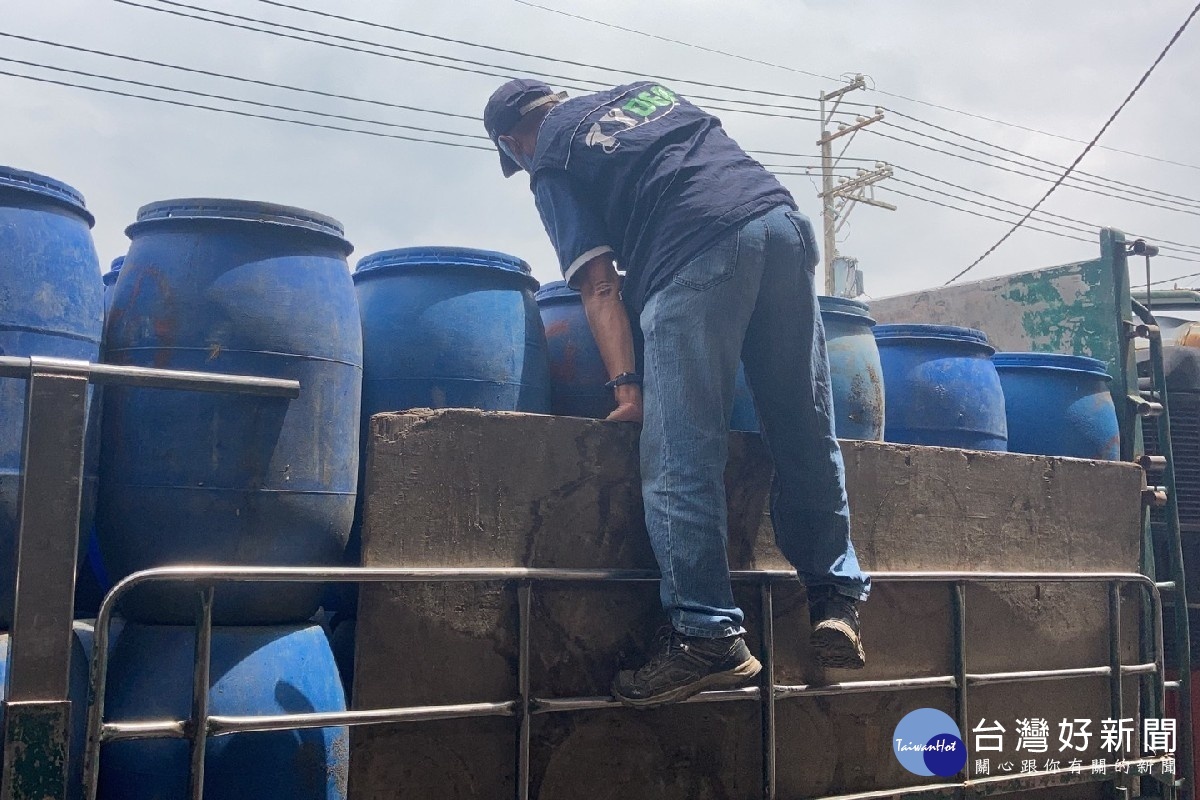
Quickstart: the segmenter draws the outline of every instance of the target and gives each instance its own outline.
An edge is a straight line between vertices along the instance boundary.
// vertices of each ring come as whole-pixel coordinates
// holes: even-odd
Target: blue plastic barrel
[[[213,628],[209,692],[209,714],[243,716],[345,711],[346,706],[334,659],[322,629],[317,625],[219,627]],[[226,800],[336,800],[346,796],[349,740],[345,726],[314,729],[243,733],[208,738],[205,761],[204,797]],[[104,718],[111,721],[186,719],[191,715],[195,629],[189,626],[126,624],[110,655]],[[188,741],[159,739],[108,743],[102,747],[98,797],[104,800],[159,800],[188,797],[189,751]]]
[[[104,356],[110,363],[298,379],[302,387],[298,400],[111,386],[105,391],[99,536],[105,565],[114,581],[142,568],[181,563],[288,566],[340,564],[353,516],[357,480],[362,347],[358,310],[346,258],[351,249],[337,221],[302,209],[246,201],[189,199],[155,203],[142,208],[127,232],[133,241],[115,286]],[[307,620],[319,606],[320,585],[223,586],[213,612],[219,624],[269,624]],[[122,608],[138,621],[191,622],[195,612],[194,592],[177,588],[137,589]]]
[[[1115,407],[1109,388],[1111,379],[1103,362],[1087,357],[1060,354],[1007,352],[994,354],[993,359],[1004,390],[1008,433],[1008,448],[1010,452],[1104,460],[1120,460],[1120,436]]]
[[[95,525],[87,534],[84,544],[87,553],[80,567],[76,585],[75,610],[76,618],[96,617],[102,598],[112,586],[103,565]],[[104,321],[107,322],[112,301],[112,293],[125,257],[119,256],[111,262],[111,269],[102,275]],[[99,387],[96,391],[102,405],[103,387]],[[104,338],[102,334],[102,348]]]
[[[437,408],[452,407],[542,413],[550,411],[550,387],[545,334],[534,296],[537,285],[526,262],[498,252],[449,247],[421,247],[385,251],[364,257],[353,274],[361,311],[364,348],[363,424],[374,413],[422,407]]]
[[[0,166],[0,356],[48,356],[94,361],[98,359],[102,320],[102,286],[96,279],[100,269],[90,230],[94,221],[78,191],[46,176]],[[24,426],[26,380],[0,377],[0,629],[10,626]],[[95,449],[89,446],[85,461],[85,478],[81,507],[81,530],[91,528],[96,492]]]
[[[112,300],[112,287],[115,286],[125,259],[125,256],[119,256],[111,262],[110,270],[102,275],[104,312],[105,319],[107,319]]]
[[[77,629],[72,638],[69,666],[68,698],[71,704],[69,738],[67,799],[76,800],[82,797],[82,782],[83,752],[86,741],[86,724],[91,646],[90,637],[83,637]],[[10,637],[8,633],[0,633],[0,701],[4,700],[7,690],[7,681],[10,653]],[[0,723],[3,723],[3,710],[0,706]]]
[[[545,285],[535,294],[547,339],[551,388],[551,412],[558,415],[604,419],[616,406],[614,392],[604,386],[609,377],[585,314],[580,294],[566,285],[565,281],[556,281]]]
[[[884,426],[884,388],[879,353],[871,330],[875,323],[869,316],[868,305],[855,300],[823,296],[818,298],[825,332],[834,405],[835,431],[839,438],[882,441]],[[733,413],[731,423],[731,430],[758,432],[759,424],[743,368],[739,365],[735,386]]]
[[[885,429],[887,441],[902,443],[996,451],[1006,451],[1007,431],[1003,390],[991,357],[994,352],[982,331],[955,326],[893,324],[876,326],[874,330],[883,369],[886,413]]]
[[[360,259],[353,277],[360,308],[364,350],[362,421],[364,433],[373,414],[417,408],[474,408],[483,410],[546,413],[550,412],[550,382],[545,333],[534,294],[538,287],[527,262],[499,252],[453,247],[414,247],[379,252]],[[346,584],[334,587],[326,597],[326,606],[347,616],[357,614],[356,588]],[[347,564],[359,564],[358,524],[346,553]]]
[[[852,299],[822,296],[819,301],[827,348],[834,405],[836,435],[843,439],[883,441],[885,428],[885,394],[883,372],[879,350],[871,329],[876,325],[866,304]]]

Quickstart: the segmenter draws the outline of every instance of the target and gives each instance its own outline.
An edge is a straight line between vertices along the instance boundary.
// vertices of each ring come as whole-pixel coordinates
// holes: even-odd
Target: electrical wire
[[[1093,176],[1089,173],[1077,171],[1071,175],[1071,179],[1079,184],[1094,186],[1106,189],[1119,189],[1128,193],[1131,189],[1136,196],[1184,205],[1200,209],[1200,199],[1177,195],[1100,176]],[[900,125],[890,122],[889,127],[913,135],[929,139],[970,152],[1055,176],[1067,168],[1064,165],[1027,155],[995,145],[988,145],[994,148],[1016,153],[1026,160],[1051,165],[1053,169],[991,153]],[[1087,179],[1093,177],[1100,180]]]
[[[458,45],[578,67],[622,74],[643,78],[652,77],[667,82],[688,84],[705,88],[727,90],[801,101],[818,102],[820,98],[733,85],[711,83],[685,78],[646,74],[616,67],[566,59],[502,47],[395,26],[383,23],[306,7],[278,0],[252,0],[265,5],[301,12],[324,18]],[[723,98],[722,102],[756,102]],[[847,105],[866,106],[860,102]],[[786,108],[795,108],[791,106],[778,106]]]
[[[701,45],[619,25],[550,7],[528,0],[513,0],[519,4],[609,28],[746,62],[839,83],[842,79],[789,66]],[[883,95],[971,118],[1073,143],[1086,144],[1084,140],[1012,122],[877,88],[873,85],[868,89]],[[1097,145],[1097,148],[1130,156],[1186,168],[1200,170],[1200,165],[1172,160],[1104,145]]]
[[[923,173],[908,167],[897,167],[907,174],[913,175],[933,182],[1013,206],[1024,208],[1025,204],[990,194]],[[1134,238],[1142,238],[1158,244],[1163,244],[1188,250],[1193,250],[1200,254],[1200,245],[1177,242],[1146,234],[1130,233]],[[1098,229],[1106,226],[1055,213],[1044,211],[1037,212],[1045,217],[1050,217],[1086,226],[1090,229]],[[927,187],[917,186],[928,190],[935,191]]]
[[[334,99],[365,103],[394,109],[424,113],[446,117],[468,120],[479,125],[479,115],[458,113],[418,106],[405,105],[376,99],[361,97],[278,83],[147,59],[74,45],[4,32],[0,32],[1,37],[78,52],[200,75],[219,78],[271,88],[281,89]]]
[[[871,128],[863,129],[876,136],[968,162],[1035,179],[1044,182],[1050,182],[1050,179],[1042,175],[1026,172],[928,145],[894,136]],[[1200,217],[1200,211],[1178,206],[1164,205],[1146,200],[1136,200],[1126,195],[1103,191],[1073,184],[1064,184],[1067,188],[1129,202],[1137,202],[1139,206],[1157,208]]]
[[[515,72],[522,71],[509,67],[407,48],[399,48],[393,45],[337,35],[321,31],[273,22],[268,20],[223,12],[173,0],[155,0],[163,5],[204,12],[212,15],[315,35],[407,53],[442,59],[456,63]],[[417,36],[494,51],[570,64],[591,69],[609,70],[604,66],[548,57],[526,52],[495,47],[452,37],[441,36],[334,13],[308,8],[279,0],[254,0],[265,5],[306,13],[326,18]],[[724,98],[701,95],[691,95],[695,100],[740,103],[754,108],[734,108],[714,106],[712,110],[771,117],[778,117],[808,122],[821,121],[810,117],[776,113],[756,109],[771,108],[814,113],[816,109],[804,108],[783,104],[768,104],[735,98]],[[166,8],[160,8],[126,0],[114,0],[127,5],[218,24],[231,24],[224,20],[201,17]],[[1107,182],[1165,197],[1173,197],[1193,203],[1200,203],[1200,201],[1148,188],[1096,176],[1091,176]],[[669,81],[676,81],[714,88],[728,89],[741,92],[751,92],[760,91],[741,87],[692,81],[681,78],[663,78]],[[299,39],[303,41],[314,41],[301,37],[291,36],[274,31],[240,25],[233,25],[247,30]],[[938,126],[932,127],[1000,149],[1006,148]],[[804,100],[815,100],[816,98],[767,91],[763,90],[763,94],[779,97]],[[549,79],[565,81],[581,80],[603,86],[604,82],[557,75],[545,75]],[[426,65],[456,68],[450,65],[397,56],[390,56]],[[594,89],[571,83],[565,85],[575,90],[590,91]],[[1075,178],[1076,180],[1109,189],[1107,184]],[[901,126],[895,126],[917,135],[937,139],[919,131],[911,131]],[[467,69],[463,70],[479,74],[488,74],[494,77],[505,77],[494,73],[482,73],[478,70]],[[338,46],[331,42],[318,40],[313,43]],[[900,112],[894,112],[910,119],[930,125]],[[375,55],[385,56],[390,54],[365,51]],[[638,74],[625,70],[616,70],[628,74]],[[949,143],[954,146],[967,148],[961,145]],[[992,158],[994,154],[982,153]],[[1025,166],[1024,162],[1012,162]],[[848,103],[846,105],[865,105]]]
[[[1177,281],[1191,278],[1200,277],[1200,272],[1176,276],[1171,278],[1154,281],[1152,281],[1150,285],[1158,285],[1177,282]]]
[[[417,137],[380,131],[367,130],[261,114],[251,112],[140,94],[43,77],[0,70],[0,75],[110,95],[144,100],[177,106],[223,113],[242,117],[266,120],[334,131],[353,133],[375,137],[433,144],[445,146],[490,152],[494,152],[493,148],[461,142],[451,142]]]
[[[123,5],[208,23],[356,52],[467,73],[499,78],[509,78],[531,74],[529,70],[487,63],[340,35],[192,5],[174,0],[153,0],[161,5],[157,6],[131,0],[111,0]],[[541,78],[555,82],[564,88],[589,93],[611,85],[609,82],[547,73],[532,73]],[[767,104],[754,104],[757,108],[738,108],[708,105],[713,110],[818,123],[819,118],[762,110]],[[689,94],[692,99],[707,101],[729,102],[728,98]],[[790,109],[817,113],[817,109],[805,109],[785,106]],[[203,16],[178,9],[202,12],[213,16]],[[367,49],[358,45],[382,49],[390,52]],[[442,59],[451,63],[441,63],[427,58]],[[269,27],[254,27],[244,23],[253,23]]]
[[[344,115],[251,100],[229,96],[105,75],[0,56],[0,62],[10,63],[63,73],[140,87],[179,93],[212,100],[239,103],[272,110],[311,115],[319,117],[415,131],[419,132],[452,136],[474,140],[491,141],[483,134],[471,134]]]
[[[1059,171],[1065,169],[1066,165],[1040,158],[976,137],[888,108],[886,112],[942,132],[970,141],[1052,167]],[[1097,174],[1076,170],[1074,174],[1093,178],[1169,197],[1200,204],[1200,199],[1183,196],[1108,178]],[[885,118],[882,123],[904,130],[909,129],[898,127]],[[918,135],[938,139],[928,134],[919,133]]]
[[[1029,219],[1032,215],[1055,191],[1089,152],[1136,95],[1186,30],[1200,10],[1200,3],[1197,3],[1149,67],[1091,140],[1057,180],[1051,185],[1043,195],[1022,217],[1015,225],[973,262],[950,279],[946,284],[952,283],[980,263],[999,247]]]

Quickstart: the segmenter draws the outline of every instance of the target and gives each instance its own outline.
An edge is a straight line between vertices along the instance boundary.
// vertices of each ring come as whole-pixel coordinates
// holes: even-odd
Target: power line
[[[1065,169],[1065,165],[1045,159],[1040,158],[976,137],[971,136],[901,112],[888,108],[888,113],[963,139],[984,145],[1001,151],[1020,156],[1030,161],[1045,164],[1058,170]],[[1093,173],[1077,170],[1074,174],[1090,177],[1120,185],[1191,202],[1200,204],[1200,200],[1155,189],[1112,179]],[[902,130],[909,130],[885,120],[885,123]],[[937,140],[937,138],[930,135],[913,131],[913,133]]]
[[[301,6],[279,0],[253,0],[262,4],[383,30],[496,52],[607,72],[613,72],[643,78],[651,76],[631,70],[550,56],[475,42],[387,24]],[[786,99],[815,102],[819,99],[814,97],[732,85],[711,83],[684,78],[661,75],[653,75],[657,79],[668,82],[689,84],[706,88],[736,91]],[[721,102],[758,103],[730,98],[721,98]],[[771,106],[785,108],[795,108],[791,106]],[[858,103],[846,105],[868,105]]]
[[[325,118],[410,130],[419,132],[459,137],[474,140],[491,141],[483,134],[470,134],[350,116],[245,99],[229,96],[105,75],[0,56],[0,62],[12,63],[51,71],[141,87],[179,93],[207,99],[238,103],[279,111],[312,115]]]
[[[1007,225],[1012,223],[1012,219],[1006,219],[941,201],[895,188],[890,183],[879,188],[884,191],[932,205],[974,216],[1002,223]],[[1027,224],[1022,227],[1028,230],[1075,241],[1094,245],[1095,240],[1078,236],[1058,230],[1043,228]],[[1200,259],[1192,259],[1174,255],[1160,254],[1161,258],[1193,263],[1200,263]],[[805,173],[796,173],[780,172],[779,175],[805,176]],[[1002,209],[993,209],[1016,216],[1016,212],[1012,212]],[[918,187],[930,191],[934,191],[923,187]],[[1083,232],[1073,229],[1067,228],[1076,232]]]
[[[1024,208],[1024,204],[926,174],[908,167],[896,166],[897,170],[946,186],[1019,208]],[[1100,224],[1046,211],[1038,211],[1044,220],[1047,224],[1060,225],[1065,229],[1088,233],[1106,226]],[[1015,211],[919,184],[893,176],[895,182],[917,189],[973,204],[1004,213],[1016,215]],[[1167,245],[1189,254],[1200,256],[1200,245],[1178,242],[1140,233],[1130,233],[1129,235],[1148,240],[1160,245]],[[777,167],[782,171],[775,173],[782,175],[808,175],[810,172],[796,173],[785,171],[792,169],[796,165],[763,165],[769,168]],[[1054,221],[1055,219],[1074,224],[1068,225]]]
[[[156,0],[167,7],[155,6],[129,0],[112,0],[118,3],[132,7],[233,28],[250,31],[362,53],[491,77],[516,77],[510,74],[494,72],[498,67],[421,51],[346,37],[221,11],[180,3],[173,0]],[[308,38],[279,30],[266,30],[231,21],[235,19],[303,33],[383,48],[397,52],[389,54],[324,40]],[[448,60],[458,63],[445,64],[413,57],[415,54]],[[491,70],[487,71],[459,65],[459,63],[491,66]],[[564,87],[582,91],[595,91],[591,88],[564,83]],[[219,18],[206,17],[188,13],[180,8],[211,14]],[[561,76],[543,75],[555,79],[572,80]],[[403,56],[398,53],[408,53],[413,55]]]
[[[929,139],[970,152],[1027,168],[1054,175],[1066,169],[1066,165],[1059,164],[985,142],[990,147],[1019,155],[1027,161],[1051,165],[1053,169],[994,154],[936,136],[893,123],[886,123],[891,127],[906,133]],[[1071,179],[1079,184],[1109,189],[1135,190],[1141,196],[1166,202],[1177,202],[1182,205],[1200,208],[1200,199],[1177,195],[1108,178],[1081,171],[1071,174]],[[1090,180],[1086,178],[1096,178],[1100,180]],[[1157,194],[1163,197],[1152,197]]]
[[[838,82],[838,78],[793,67],[655,34],[560,10],[527,0],[513,0],[519,4],[609,28],[746,62],[769,67],[824,80]],[[869,89],[883,95],[975,119],[1061,140],[1085,144],[1084,140],[996,118],[893,92],[873,87]],[[1105,145],[1097,145],[1098,149],[1186,168],[1200,170],[1200,165],[1171,160]]]
[[[913,194],[893,188],[889,185],[881,188],[899,195],[930,204],[1011,225],[1011,220],[1004,219],[939,201],[923,196]],[[1090,244],[1094,244],[1096,240],[1083,238],[1059,231],[1045,229],[1026,224],[1021,228]],[[1193,259],[1172,255],[1160,254],[1160,258],[1175,260],[1190,263],[1200,263],[1200,259]]]
[[[683,46],[747,62],[781,69],[819,79],[837,82],[837,78],[792,67],[777,64],[668,37],[646,31],[631,28],[549,7],[527,0],[513,0],[523,5],[609,28],[669,43]]]
[[[451,147],[492,152],[494,148],[460,142],[451,142],[378,131],[360,129],[302,120],[292,119],[240,110],[134,93],[59,80],[50,78],[0,70],[0,75],[99,93],[227,114],[328,130],[360,134],[374,137],[434,144]]]
[[[969,265],[949,280],[947,284],[951,283],[972,269],[1005,242],[1016,230],[1020,228],[1063,182],[1088,153],[1138,92],[1185,31],[1200,10],[1199,2],[1188,15],[1150,66],[1116,109],[1105,122],[1096,134],[1059,178],[1054,182],[1040,199],[1023,215],[1021,219],[994,244]]]
[[[1024,208],[1024,204],[1005,198],[990,194],[917,171],[907,167],[903,167],[903,172],[940,184],[1013,206]],[[1177,242],[1145,234],[1139,234],[1131,233],[1132,237],[1150,240],[1156,244],[1164,244],[1188,250],[1195,250],[1200,255],[1200,245]],[[1090,229],[1097,229],[1105,226],[1055,213],[1044,211],[1037,212],[1044,217],[1051,217],[1086,226]],[[930,188],[911,184],[918,187],[930,191],[937,191]]]
[[[1042,175],[1035,174],[1004,166],[906,139],[872,129],[867,129],[867,132],[879,137],[991,168],[1035,179],[1044,182],[1050,182],[1050,179]],[[1200,211],[1192,210],[1185,206],[1165,205],[1147,200],[1136,201],[1140,206],[1157,208],[1200,217]],[[1067,188],[1129,202],[1136,202],[1128,196],[1068,183]]]
[[[1154,281],[1152,281],[1150,285],[1159,285],[1167,283],[1173,283],[1177,281],[1191,278],[1200,277],[1200,272],[1177,276],[1171,278]]]
[[[894,176],[894,182],[906,186],[964,202],[1003,213],[1014,214],[1018,212],[997,205],[991,204],[935,188],[926,186],[899,178]],[[1043,218],[1041,221],[1064,229],[1082,233],[1090,233],[1103,226],[1092,226],[1087,223],[1078,224],[1077,221],[1065,222],[1057,222]]]
[[[286,84],[277,83],[224,73],[163,62],[57,42],[4,32],[0,32],[0,37],[9,38],[32,43],[136,63],[165,68],[200,75],[225,79],[271,88],[281,89],[335,99],[364,103],[396,109],[424,113],[446,117],[462,119],[478,124],[479,114],[464,114],[418,106],[405,105],[376,99],[353,96]]]
[[[456,113],[434,108],[407,105],[376,99],[323,91],[311,88],[273,82],[159,61],[16,34],[0,32],[0,38],[6,38],[124,61],[158,67],[194,74],[230,80],[248,84],[335,99],[371,104],[383,107],[431,114],[477,122],[478,115]],[[746,149],[747,154],[781,156],[795,158],[809,158],[814,156],[782,151]],[[844,161],[871,162],[875,159],[844,157]],[[49,69],[55,68],[30,62],[21,62]],[[794,168],[802,165],[790,164],[785,168]],[[856,169],[848,165],[838,169]],[[375,120],[369,120],[381,124],[388,124]],[[460,137],[466,134],[454,133]],[[482,139],[487,137],[475,136]]]
[[[0,37],[123,61],[169,69],[185,73],[225,79],[247,84],[296,92],[333,99],[365,103],[388,108],[425,113],[477,122],[477,115],[452,112],[433,108],[400,104],[378,99],[323,91],[307,87],[279,83],[148,59],[75,45],[0,31]],[[750,155],[779,156],[791,158],[811,158],[815,156],[783,151],[746,149]],[[875,159],[851,157],[843,157],[843,161],[858,162],[875,162]],[[49,69],[60,69],[46,65],[21,62]],[[803,165],[792,164],[780,166],[786,168],[795,168]],[[110,76],[81,73],[90,76],[105,78]],[[855,169],[851,164],[838,169]],[[377,120],[369,120],[374,123],[387,124]],[[240,103],[240,98],[229,98]],[[175,87],[162,87],[172,91]],[[473,138],[486,139],[481,135]],[[447,132],[462,136],[466,134]]]
[[[498,78],[508,78],[531,74],[529,70],[487,63],[326,32],[192,5],[174,0],[155,0],[160,6],[150,5],[132,0],[112,0],[123,5],[194,20],[310,43],[413,63]],[[553,81],[565,88],[590,93],[608,85],[607,82],[547,73],[533,73],[542,78]],[[754,103],[755,108],[735,108],[709,105],[712,110],[810,122],[819,121],[815,118],[758,109],[772,107],[767,104]],[[691,94],[692,99],[721,102],[730,102],[729,98],[722,98]],[[794,110],[816,113],[815,109],[782,106]],[[364,45],[394,52],[380,52],[355,45]],[[200,16],[180,9],[202,12],[213,16]],[[442,59],[453,63],[441,63],[427,58]],[[268,28],[254,27],[245,23],[255,23]],[[309,38],[301,34],[326,38]],[[580,82],[594,85],[584,87]]]
[[[499,65],[448,56],[443,54],[397,47],[389,44],[353,38],[242,15],[232,14],[172,0],[157,0],[160,4],[174,7],[174,9],[151,6],[126,0],[115,0],[126,5],[212,23],[329,46],[398,59],[431,66],[438,66],[478,74],[485,74],[495,77],[507,77],[507,75],[429,61],[418,58],[407,57],[346,46],[318,39],[314,40],[281,32],[277,30],[267,30],[229,22],[229,18],[333,39],[433,58],[492,69],[507,70],[511,72],[523,71]],[[587,68],[606,70],[603,66],[541,56],[531,53],[495,47],[465,40],[441,36],[357,18],[307,8],[278,0],[255,0],[266,5],[298,11],[318,16],[392,31],[501,52],[583,66]],[[712,106],[713,110],[811,122],[816,120],[810,117],[759,110],[766,108],[783,109],[811,113],[815,110],[784,104],[771,104],[733,98],[721,98],[702,95],[692,95],[697,100],[741,103],[755,108],[735,108]],[[739,87],[706,83],[680,78],[665,79],[715,88],[725,88],[743,92],[758,91]],[[563,81],[584,80],[589,83],[601,84],[599,81],[556,75],[546,75],[551,79]],[[181,8],[202,12],[227,19],[212,19],[174,10]],[[813,99],[798,95],[764,91],[762,93],[780,97],[799,99]],[[1168,197],[1173,197],[1169,193],[1128,184],[1122,185]],[[592,88],[566,83],[567,88],[593,92]],[[1110,187],[1093,181],[1081,181],[1105,188]],[[917,136],[930,136],[918,131],[910,131]],[[1174,197],[1194,202],[1200,202],[1178,196]],[[980,140],[975,140],[996,147],[1000,147]],[[1121,183],[1105,178],[1110,183]],[[955,134],[970,139],[965,134]],[[997,157],[992,154],[984,153],[990,157]],[[627,74],[636,74],[631,72],[621,70]],[[952,146],[965,147],[961,145],[952,144]],[[1027,166],[1021,162],[1012,162]],[[956,133],[943,128],[947,132]]]
[[[934,205],[1006,224],[1010,224],[1009,220],[964,208],[887,186],[880,187],[885,191]],[[1058,231],[1031,226],[1024,226],[1029,230],[1094,245],[1094,240],[1080,237]]]

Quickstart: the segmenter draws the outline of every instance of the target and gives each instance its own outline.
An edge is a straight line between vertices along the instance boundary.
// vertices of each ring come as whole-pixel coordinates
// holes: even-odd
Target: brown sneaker
[[[809,607],[812,630],[809,643],[816,652],[818,662],[823,668],[844,669],[862,669],[865,665],[865,652],[861,640],[860,623],[856,600],[840,593],[830,587],[815,587],[809,591]]]
[[[684,700],[702,691],[734,688],[744,685],[759,673],[762,665],[749,651],[741,635],[718,638],[689,637],[672,631],[661,641],[660,650],[641,669],[620,671],[612,685],[613,695],[623,704],[639,708],[651,708]]]

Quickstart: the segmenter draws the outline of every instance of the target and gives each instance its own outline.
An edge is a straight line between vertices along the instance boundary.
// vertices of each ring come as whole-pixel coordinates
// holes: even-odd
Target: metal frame
[[[540,698],[534,695],[530,679],[532,591],[535,583],[598,583],[660,580],[656,572],[612,569],[466,568],[319,568],[178,566],[146,570],[124,578],[106,595],[97,618],[91,669],[91,696],[84,778],[85,799],[95,799],[101,745],[106,742],[152,738],[182,738],[191,741],[191,798],[203,797],[203,767],[208,738],[241,732],[363,725],[495,716],[519,718],[515,754],[518,800],[529,799],[531,720],[535,715],[607,708],[625,708],[611,697]],[[262,716],[209,715],[207,704],[213,597],[216,584],[236,582],[485,582],[516,582],[518,610],[518,697],[495,702]],[[1151,678],[1152,691],[1161,706],[1166,688],[1162,649],[1162,608],[1159,584],[1138,573],[989,572],[876,572],[871,579],[886,583],[940,582],[950,585],[955,649],[955,674],[890,680],[856,681],[815,686],[774,683],[773,588],[776,583],[796,581],[794,571],[763,571],[732,572],[732,580],[761,584],[763,669],[760,686],[702,693],[684,702],[695,703],[754,701],[761,705],[763,798],[776,797],[776,702],[792,698],[933,688],[955,689],[957,721],[965,737],[970,729],[967,713],[968,687],[1006,683],[1109,677],[1110,709],[1120,719],[1125,677]],[[1093,667],[975,674],[966,671],[966,587],[973,583],[1102,583],[1108,585],[1109,664]],[[109,624],[119,598],[136,586],[151,582],[191,583],[200,595],[194,668],[192,713],[188,720],[104,722]],[[1121,787],[1129,779],[1068,769],[968,780],[968,763],[958,781],[832,796],[826,800],[863,800],[895,796],[967,798],[1068,783],[1105,782]],[[1121,664],[1121,587],[1135,586],[1148,604],[1152,623],[1153,661],[1133,664]],[[1175,781],[1161,776],[1142,775],[1160,783],[1167,797],[1174,794]],[[1166,756],[1130,760],[1129,764],[1162,764]]]
[[[1159,472],[1162,486],[1148,486],[1145,491],[1148,502],[1144,507],[1145,514],[1151,505],[1163,506],[1170,579],[1157,584],[1161,591],[1171,596],[1176,657],[1179,667],[1179,678],[1169,687],[1178,693],[1179,706],[1182,792],[1185,798],[1195,797],[1194,724],[1191,714],[1192,704],[1190,622],[1186,591],[1186,574],[1183,556],[1172,447],[1168,396],[1163,355],[1161,331],[1150,309],[1136,300],[1131,300],[1131,308],[1142,324],[1130,327],[1126,343],[1137,337],[1149,340],[1149,362],[1151,366],[1151,388],[1146,397],[1130,397],[1130,403],[1138,402],[1138,412],[1143,416],[1154,417],[1157,424],[1160,456],[1157,460],[1143,456],[1142,463],[1148,475]],[[1153,553],[1147,555],[1150,562],[1147,568],[1153,569]],[[1148,518],[1144,516],[1146,529],[1150,528]]]
[[[100,364],[56,358],[0,356],[0,377],[27,380],[13,619],[5,697],[3,764],[0,797],[6,800],[38,800],[67,797],[70,704],[68,697],[73,608],[89,390],[91,383],[119,383],[144,387],[293,398],[299,396],[299,382],[290,380]]]

